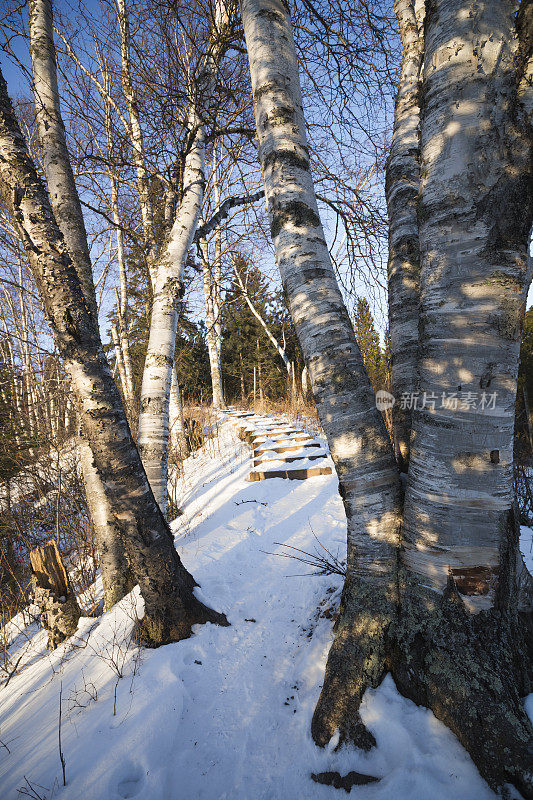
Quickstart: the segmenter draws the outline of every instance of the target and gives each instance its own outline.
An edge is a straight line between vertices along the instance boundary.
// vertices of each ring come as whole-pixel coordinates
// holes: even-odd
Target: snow
[[[332,634],[331,611],[338,602],[342,580],[339,576],[302,576],[305,566],[278,556],[284,543],[312,552],[316,545],[315,535],[334,555],[344,556],[346,524],[334,474],[298,481],[278,479],[252,483],[245,481],[251,468],[250,448],[237,440],[235,423],[223,424],[220,435],[187,460],[176,487],[184,513],[173,526],[180,555],[201,585],[199,597],[227,615],[232,627],[201,626],[191,639],[155,650],[139,650],[132,639],[134,619],[143,612],[137,589],[99,619],[81,619],[76,639],[47,654],[45,635],[35,622],[24,628],[12,645],[26,665],[0,692],[0,779],[0,798],[14,800],[27,779],[46,800],[119,800],[125,798],[160,800],[322,800],[338,800],[338,790],[312,782],[311,772],[353,770],[382,777],[378,784],[353,788],[350,796],[365,800],[483,800],[495,797],[453,735],[428,711],[399,696],[390,675],[377,690],[365,693],[361,716],[376,738],[379,746],[367,754],[351,748],[317,749],[310,736],[310,720],[319,695]],[[64,788],[58,746],[59,691],[62,695],[62,745],[68,783]]]
[[[533,528],[525,526],[521,526],[520,533],[519,547],[523,557],[525,565],[529,572],[529,573],[533,575]]]

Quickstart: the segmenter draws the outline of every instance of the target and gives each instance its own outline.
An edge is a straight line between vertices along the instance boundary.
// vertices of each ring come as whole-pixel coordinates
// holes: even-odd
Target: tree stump
[[[30,560],[34,585],[34,601],[40,610],[42,626],[48,631],[48,649],[53,650],[67,638],[75,632],[81,612],[69,581],[68,574],[61,558],[57,544],[54,540],[50,540],[44,545],[30,552]]]

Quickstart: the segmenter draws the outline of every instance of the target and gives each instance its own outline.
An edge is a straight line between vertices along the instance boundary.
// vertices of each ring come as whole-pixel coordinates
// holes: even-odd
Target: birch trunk
[[[156,273],[155,263],[157,256],[157,246],[155,232],[153,209],[150,197],[145,155],[144,141],[140,119],[137,98],[134,90],[131,72],[130,39],[129,19],[125,0],[117,0],[116,8],[119,27],[122,65],[122,85],[130,119],[132,153],[137,175],[137,186],[140,204],[144,241],[147,249],[146,256],[152,284],[155,285]]]
[[[391,149],[387,165],[386,192],[389,217],[389,248],[388,271],[389,325],[391,340],[392,391],[396,399],[393,409],[393,432],[396,455],[401,470],[406,472],[408,467],[411,426],[410,404],[401,402],[402,395],[415,392],[417,387],[418,330],[420,294],[419,281],[420,258],[419,252],[417,206],[420,171],[419,157],[420,91],[420,75],[423,53],[422,13],[417,20],[414,0],[396,0],[395,7],[403,50],[401,73],[396,101],[394,129]]]
[[[177,379],[175,365],[172,372],[169,408],[169,429],[170,451],[176,454],[179,459],[185,459],[189,454],[189,448],[186,435],[180,389]]]
[[[142,459],[156,499],[166,516],[168,506],[169,398],[174,360],[177,319],[177,307],[181,273],[197,227],[203,199],[205,176],[205,133],[202,118],[203,111],[209,108],[215,72],[225,48],[224,32],[229,20],[228,11],[221,0],[216,1],[214,27],[207,50],[207,55],[198,79],[196,106],[191,103],[188,110],[187,125],[191,140],[184,164],[182,197],[169,237],[156,266],[149,340],[142,380],[138,443]]]
[[[218,409],[226,407],[223,395],[220,356],[220,349],[217,342],[217,333],[215,313],[216,301],[215,302],[216,289],[210,267],[208,249],[206,240],[202,238],[200,242],[200,249],[202,256],[203,287],[204,291],[207,337],[213,397],[213,406]],[[216,313],[220,313],[219,307]]]
[[[120,338],[117,329],[117,325],[111,325],[111,337],[113,344],[115,356],[115,361],[125,403],[125,407],[130,414],[131,412],[130,399],[128,391],[128,385],[124,363]]]
[[[419,212],[421,267],[421,325],[419,367],[421,402],[413,417],[412,448],[403,520],[403,562],[406,578],[400,625],[394,633],[394,675],[401,692],[427,706],[454,731],[492,787],[509,781],[528,798],[533,797],[531,764],[532,728],[520,702],[520,692],[528,689],[526,647],[517,615],[517,527],[513,506],[513,437],[517,371],[522,322],[531,271],[527,266],[527,249],[533,215],[532,131],[517,97],[517,68],[521,54],[515,27],[515,3],[510,0],[472,4],[466,0],[435,0],[426,7]]]
[[[348,523],[348,571],[335,639],[329,655],[324,688],[313,720],[312,733],[317,742],[324,745],[338,728],[341,740],[352,738],[368,748],[374,739],[363,726],[357,710],[366,687],[378,685],[386,670],[385,635],[396,612],[397,596],[396,571],[400,502],[400,480],[393,453],[382,418],[375,405],[372,389],[334,273],[318,212],[309,161],[297,63],[288,8],[284,0],[240,0],[251,74],[256,128],[272,238],[278,266],[310,377],[317,409],[335,463]]]
[[[52,5],[50,0],[29,0],[29,17],[30,46],[34,84],[37,126],[43,160],[43,165],[54,215],[63,236],[78,278],[87,309],[97,327],[98,315],[91,263],[82,211],[67,150],[64,125],[61,116],[57,82],[55,49],[53,41],[53,28]],[[109,520],[111,516],[106,504],[105,512],[100,508],[98,498],[105,495],[104,485],[97,486],[100,477],[82,446],[81,463],[89,514],[98,540],[106,542],[106,549],[110,555],[102,560],[102,575],[104,586],[110,587],[114,578],[124,566],[126,560],[120,539],[116,539],[118,531],[116,523],[104,530],[104,517]],[[112,591],[113,598],[118,598],[118,591]],[[112,604],[106,595],[106,605]],[[104,574],[109,567],[110,575]]]
[[[285,352],[285,348],[281,346],[268,327],[265,321],[254,306],[244,283],[235,265],[234,266],[234,271],[240,288],[244,298],[252,314],[259,322],[263,328],[269,340],[280,356],[284,364],[290,383],[291,381],[292,369],[292,365]]]
[[[83,477],[88,507],[90,511],[90,519],[95,538],[104,592],[104,610],[107,610],[126,595],[135,586],[126,556],[119,528],[94,461],[92,450],[85,440],[81,438],[79,444],[79,456]]]
[[[130,425],[134,427],[136,422],[133,375],[128,332],[128,313],[127,280],[122,225],[119,210],[118,182],[114,167],[110,166],[108,172],[111,189],[111,210],[116,233],[117,249],[117,258],[119,274],[120,296],[117,295],[118,335],[124,370],[124,380],[122,386],[129,414]],[[110,163],[112,165],[113,143],[110,103],[108,97],[110,86],[108,71],[106,64],[104,68],[104,92],[102,96],[105,112],[105,123],[107,146]]]
[[[85,434],[114,514],[122,529],[129,562],[145,602],[145,615],[141,623],[142,634],[146,642],[157,645],[189,636],[193,624],[209,621],[227,625],[225,617],[204,606],[194,595],[195,580],[184,568],[174,547],[171,533],[155,501],[130,433],[122,405],[101,345],[97,324],[85,301],[78,278],[62,235],[55,221],[47,195],[30,158],[10,101],[4,79],[0,74],[0,190],[25,248],[31,269],[40,292],[57,347],[70,381]]]
[[[168,447],[169,425],[169,399],[174,360],[180,281],[181,272],[195,233],[203,200],[205,153],[203,125],[195,112],[191,111],[189,117],[189,129],[195,133],[193,143],[186,158],[184,172],[184,193],[169,238],[158,261],[153,297],[150,332],[142,383],[139,422],[138,445],[142,460],[155,497],[165,516],[168,508]]]

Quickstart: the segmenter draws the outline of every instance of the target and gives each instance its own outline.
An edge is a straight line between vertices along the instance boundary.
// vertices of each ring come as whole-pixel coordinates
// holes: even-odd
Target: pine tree
[[[353,325],[356,337],[363,359],[364,364],[372,384],[374,391],[384,387],[386,369],[386,362],[380,346],[380,340],[367,298],[358,298]]]

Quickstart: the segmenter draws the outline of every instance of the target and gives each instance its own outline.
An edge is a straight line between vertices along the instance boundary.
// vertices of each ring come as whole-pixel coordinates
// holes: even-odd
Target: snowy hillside
[[[227,615],[232,627],[203,626],[191,639],[152,651],[138,649],[131,636],[135,614],[143,611],[136,591],[100,619],[81,619],[77,636],[51,654],[45,650],[46,634],[34,623],[17,635],[12,648],[22,654],[21,668],[0,692],[0,798],[10,800],[23,796],[72,800],[114,800],[124,798],[167,800],[289,800],[340,797],[338,790],[312,782],[311,773],[354,770],[382,778],[377,783],[352,789],[351,796],[365,800],[483,800],[494,797],[453,735],[429,713],[399,696],[389,676],[377,691],[367,692],[362,710],[363,720],[375,735],[379,746],[368,755],[349,748],[336,753],[315,748],[310,735],[311,716],[320,691],[342,579],[338,576],[302,576],[304,565],[272,554],[286,552],[277,542],[313,552],[317,538],[335,555],[344,556],[345,523],[335,475],[296,481],[275,479],[251,483],[244,481],[250,470],[249,448],[238,440],[233,423],[224,423],[221,434],[188,459],[176,489],[184,512],[174,525],[176,545],[183,560],[201,584],[201,597]],[[58,736],[61,693],[61,749],[64,757],[66,781],[64,788]]]

